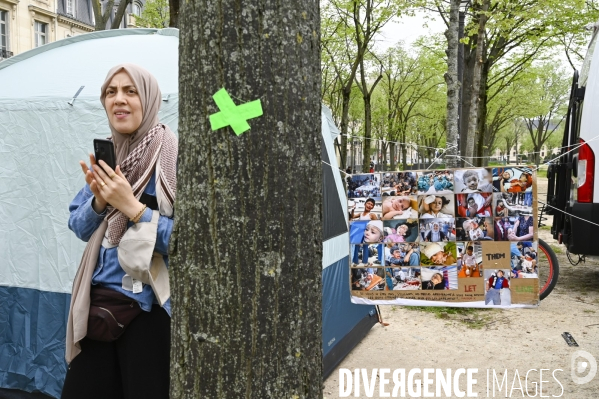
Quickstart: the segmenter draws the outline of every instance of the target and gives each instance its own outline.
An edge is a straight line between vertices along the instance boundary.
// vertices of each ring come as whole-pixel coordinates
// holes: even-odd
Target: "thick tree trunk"
[[[481,91],[480,87],[483,62],[483,53],[485,45],[484,34],[487,17],[484,13],[489,9],[490,0],[484,0],[481,11],[478,15],[478,30],[477,34],[478,40],[476,48],[472,81],[472,89],[468,118],[468,124],[466,150],[465,160],[468,166],[475,164],[475,143],[478,125],[477,121],[479,100]],[[478,132],[482,135],[483,132]]]
[[[396,152],[396,146],[395,142],[391,142],[389,145],[390,151],[390,170],[392,171],[396,170],[396,164],[395,160]]]
[[[321,286],[322,252],[322,195],[319,2],[315,0],[248,2],[192,0],[180,3],[180,89],[178,190],[175,225],[170,247],[170,275],[172,303],[171,398],[322,398]],[[249,120],[251,129],[237,137],[229,126],[212,132],[208,116],[220,112],[211,96],[224,86],[236,104],[261,99],[263,116]]]
[[[460,83],[458,79],[458,46],[459,10],[460,0],[451,0],[450,5],[450,20],[448,29],[445,33],[448,42],[447,55],[447,59],[448,69],[444,76],[447,87],[447,122],[446,126],[447,134],[446,146],[447,146],[446,156],[447,161],[446,165],[450,168],[454,168],[458,166],[458,134],[458,106],[460,87]]]
[[[462,107],[462,113],[460,121],[460,154],[463,158],[466,154],[466,146],[468,134],[468,117],[470,110],[472,87],[472,82],[475,57],[474,51],[476,50],[468,45],[464,45],[464,66],[463,70],[462,93],[461,103]],[[474,36],[470,38],[470,44],[474,45],[478,37]]]
[[[490,148],[493,144],[490,140],[487,127],[487,93],[485,68],[483,66],[479,95],[479,100],[477,120],[477,126],[476,130],[478,134],[476,139],[477,143],[475,154],[474,164],[477,166],[486,166],[485,164],[488,160],[484,158],[485,147]]]

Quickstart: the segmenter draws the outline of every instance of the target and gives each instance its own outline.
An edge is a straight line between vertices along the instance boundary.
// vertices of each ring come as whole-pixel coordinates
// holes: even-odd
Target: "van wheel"
[[[539,281],[539,294],[540,300],[545,299],[553,290],[557,282],[559,275],[559,264],[556,255],[549,245],[543,240],[539,239],[538,264],[537,262]]]

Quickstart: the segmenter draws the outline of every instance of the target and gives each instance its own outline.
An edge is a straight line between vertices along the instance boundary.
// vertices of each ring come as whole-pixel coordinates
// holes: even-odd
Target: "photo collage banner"
[[[347,187],[350,239],[350,281],[352,302],[363,304],[390,304],[424,306],[493,307],[534,307],[539,305],[539,284],[537,263],[538,245],[537,228],[536,175],[532,167],[520,166],[516,167],[482,168],[369,173],[347,176]]]

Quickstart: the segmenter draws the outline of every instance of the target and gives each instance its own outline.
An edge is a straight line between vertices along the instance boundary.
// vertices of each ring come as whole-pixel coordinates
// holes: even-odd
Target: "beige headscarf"
[[[139,199],[155,169],[157,176],[156,191],[160,214],[172,217],[176,186],[176,173],[177,141],[173,132],[165,125],[159,124],[158,113],[161,103],[161,93],[156,79],[146,70],[134,64],[122,64],[110,69],[101,90],[101,102],[105,107],[105,91],[115,74],[123,70],[128,73],[136,87],[141,101],[143,116],[139,129],[130,134],[121,134],[110,125],[117,161],[132,187],[135,196]],[[107,216],[88,241],[77,273],[74,280],[67,327],[66,348],[66,359],[69,364],[81,351],[80,342],[87,335],[87,324],[89,313],[91,280],[105,234],[112,244],[117,245],[126,229],[127,218],[118,210],[109,207]]]

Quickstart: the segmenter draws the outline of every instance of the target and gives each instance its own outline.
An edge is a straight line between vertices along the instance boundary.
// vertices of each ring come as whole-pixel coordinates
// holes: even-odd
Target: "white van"
[[[595,24],[593,34],[580,74],[574,73],[567,116],[562,144],[561,157],[549,166],[548,174],[547,213],[554,215],[552,230],[553,237],[565,245],[570,253],[582,255],[599,255],[599,158],[599,120],[599,54],[593,57],[594,52],[599,53],[597,49],[599,22]]]

